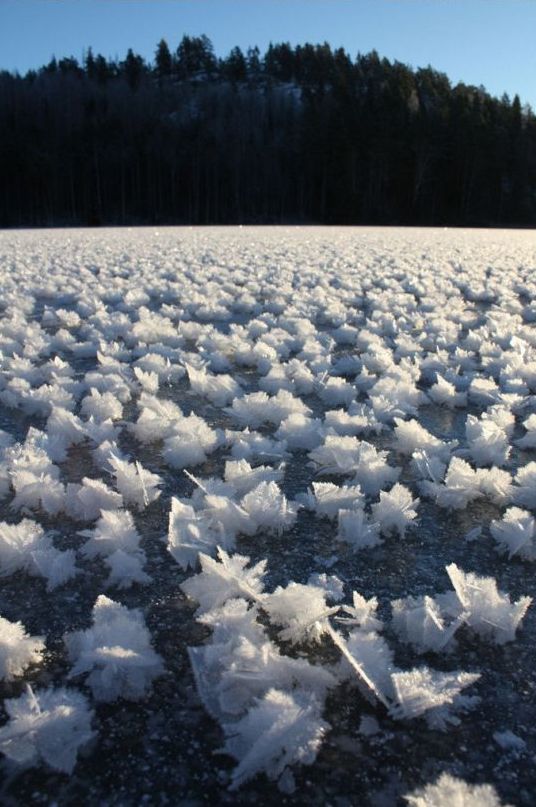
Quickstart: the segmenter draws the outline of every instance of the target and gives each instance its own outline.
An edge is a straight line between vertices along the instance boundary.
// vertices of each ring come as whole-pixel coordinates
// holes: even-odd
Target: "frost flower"
[[[140,610],[127,608],[102,595],[97,598],[93,611],[93,627],[65,635],[64,639],[70,659],[74,662],[70,677],[87,674],[87,683],[90,687],[94,698],[101,701],[112,701],[121,697],[135,701],[140,700],[146,693],[155,678],[163,673],[162,659],[156,654],[151,645],[151,638]]]
[[[21,622],[13,623],[0,616],[0,680],[10,681],[19,676],[32,664],[40,662],[45,648],[45,642],[41,637],[29,636]]]
[[[233,772],[231,789],[235,790],[258,773],[263,771],[271,779],[276,780],[282,775],[287,767],[296,763],[311,765],[315,760],[325,735],[330,727],[321,717],[320,705],[313,696],[303,693],[291,694],[272,688],[241,720],[224,726],[227,739],[223,750],[240,761]]]
[[[510,559],[515,555],[525,560],[536,561],[536,523],[534,517],[527,511],[516,507],[512,507],[506,510],[502,520],[493,520],[490,526],[491,533],[498,545],[498,550],[508,554]]]
[[[427,785],[423,788],[405,796],[406,801],[413,807],[462,807],[501,807],[501,802],[494,788],[490,785],[472,785],[454,777],[447,773],[443,773],[435,783]]]
[[[404,486],[398,483],[388,492],[382,491],[380,494],[380,501],[372,505],[372,509],[374,520],[380,525],[381,533],[386,534],[396,532],[403,538],[407,527],[417,516],[416,508],[419,503],[419,499],[413,500],[411,492]]]
[[[8,723],[0,729],[0,751],[8,758],[21,766],[33,766],[45,763],[54,769],[67,774],[71,774],[75,766],[79,748],[87,744],[94,736],[91,727],[92,712],[89,708],[86,698],[80,693],[66,688],[40,690],[35,692],[28,686],[26,692],[18,698],[5,701],[5,708],[10,719]]]
[[[222,606],[229,599],[239,597],[254,601],[262,600],[263,584],[262,580],[265,574],[266,560],[260,562],[248,569],[249,557],[236,554],[230,556],[225,550],[218,548],[218,560],[214,560],[202,552],[198,555],[202,570],[199,574],[186,580],[181,587],[186,594],[201,603],[197,613],[202,614]]]

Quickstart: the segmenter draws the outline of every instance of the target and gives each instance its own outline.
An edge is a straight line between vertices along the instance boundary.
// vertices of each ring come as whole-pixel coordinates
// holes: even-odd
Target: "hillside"
[[[224,59],[216,59],[209,39],[184,37],[175,53],[161,40],[152,65],[130,50],[123,61],[111,62],[88,51],[82,65],[67,57],[23,76],[0,72],[0,226],[59,226],[117,224],[174,224],[287,223],[459,225],[474,226],[532,226],[536,218],[536,120],[530,108],[522,106],[519,97],[495,99],[480,87],[451,84],[447,76],[430,68],[416,69],[380,58],[376,52],[351,58],[343,49],[332,50],[329,45],[271,45],[262,57],[256,47],[245,54],[237,47]]]

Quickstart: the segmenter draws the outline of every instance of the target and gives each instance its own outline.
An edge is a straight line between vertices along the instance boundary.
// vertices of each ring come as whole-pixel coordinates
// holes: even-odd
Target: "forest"
[[[482,87],[451,83],[446,75],[429,67],[418,69],[379,56],[375,51],[352,58],[345,50],[319,45],[271,44],[263,55],[258,48],[233,48],[225,58],[217,58],[209,38],[184,36],[175,50],[162,38],[150,63],[130,49],[121,62],[87,51],[81,62],[73,57],[54,59],[40,69],[23,75],[0,71],[0,227],[186,224],[361,224],[475,226],[533,226],[536,220],[536,117],[518,96],[494,98]]]

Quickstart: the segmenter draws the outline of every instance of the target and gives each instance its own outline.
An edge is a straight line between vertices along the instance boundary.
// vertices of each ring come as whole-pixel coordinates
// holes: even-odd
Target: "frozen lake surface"
[[[403,805],[405,796],[432,786],[446,773],[476,789],[473,804],[534,805],[536,785],[535,616],[536,503],[536,239],[530,231],[250,227],[15,231],[0,232],[0,753],[1,804],[220,804]],[[435,796],[430,789],[417,805],[454,804],[457,785],[443,779]],[[266,566],[248,574],[237,555]]]

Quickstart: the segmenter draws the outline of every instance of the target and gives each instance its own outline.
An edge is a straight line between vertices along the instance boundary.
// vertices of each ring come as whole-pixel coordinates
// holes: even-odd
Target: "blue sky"
[[[159,38],[164,38],[175,48],[183,34],[197,35],[205,33],[212,39],[217,55],[224,55],[236,44],[244,48],[256,44],[263,50],[270,41],[319,42],[326,40],[332,45],[345,47],[352,55],[376,48],[382,56],[408,63],[414,67],[430,65],[448,74],[452,81],[485,86],[492,94],[517,93],[536,110],[536,0],[0,0],[0,68],[23,71],[47,63],[52,56],[74,55],[79,59],[87,46],[109,57],[123,57],[129,46],[151,60]]]

